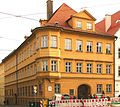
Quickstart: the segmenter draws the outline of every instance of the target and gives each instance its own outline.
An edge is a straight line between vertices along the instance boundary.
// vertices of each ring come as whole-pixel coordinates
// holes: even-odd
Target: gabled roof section
[[[117,12],[112,15],[111,16],[111,25],[107,32],[109,34],[113,35],[119,30],[120,26],[120,11]],[[105,17],[104,19],[96,24],[96,30],[104,33],[106,32],[105,29]],[[118,20],[119,20],[119,21],[118,22]]]
[[[80,12],[73,15],[73,16],[83,18],[95,21],[96,20],[88,11],[84,9],[85,10],[80,11]]]
[[[50,19],[49,19],[47,24],[53,24],[57,23],[62,26],[67,27],[69,27],[67,23],[66,22],[71,16],[72,15],[76,13],[78,13],[70,7],[64,3],[54,12],[54,13]]]

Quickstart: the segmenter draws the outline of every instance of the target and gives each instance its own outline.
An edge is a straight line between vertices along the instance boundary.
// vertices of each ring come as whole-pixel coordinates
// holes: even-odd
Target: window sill
[[[41,49],[47,49],[49,47],[41,47]]]
[[[101,52],[95,52],[98,54],[104,54]]]
[[[65,51],[71,51],[73,50],[65,49]]]
[[[112,55],[112,53],[106,53],[106,55]]]
[[[93,53],[93,51],[86,51],[86,53]]]
[[[76,50],[76,52],[84,52],[82,50],[80,51],[81,50]]]
[[[57,49],[57,47],[51,47],[49,48]]]

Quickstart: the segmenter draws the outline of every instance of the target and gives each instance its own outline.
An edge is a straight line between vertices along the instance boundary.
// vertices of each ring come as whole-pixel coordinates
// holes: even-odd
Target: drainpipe
[[[113,55],[114,59],[113,57],[114,63],[114,70],[113,68],[114,74],[114,98],[115,96],[115,61],[116,63],[115,58],[115,43],[118,38],[116,35],[113,43],[114,48],[113,49],[114,54]]]

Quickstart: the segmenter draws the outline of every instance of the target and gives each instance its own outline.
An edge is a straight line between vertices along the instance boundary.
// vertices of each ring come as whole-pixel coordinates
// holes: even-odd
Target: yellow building
[[[105,96],[114,96],[114,41],[115,37],[111,35],[99,33],[95,31],[95,19],[88,11],[84,10],[80,12],[77,12],[65,4],[63,4],[56,10],[48,20],[40,20],[41,26],[34,29],[29,37],[15,50],[3,60],[5,67],[5,89],[6,101],[10,104],[18,103],[19,104],[27,104],[32,101],[38,101],[38,103],[40,99],[52,99],[52,97],[55,93],[59,93],[63,94],[64,93],[75,96],[78,98],[87,98],[91,94],[101,94],[104,90]]]
[[[5,91],[4,88],[4,83],[5,85],[4,80],[4,65],[0,63],[0,105],[4,105],[5,98],[4,91]]]

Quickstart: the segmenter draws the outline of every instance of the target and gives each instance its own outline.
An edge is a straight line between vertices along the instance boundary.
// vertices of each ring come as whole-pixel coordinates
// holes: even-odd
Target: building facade
[[[120,40],[120,11],[117,12],[112,15],[106,15],[104,19],[105,20],[103,20],[96,24],[96,28],[97,30],[102,32],[105,33],[105,32],[112,35],[115,35],[117,38],[115,42],[115,95],[116,97],[120,95],[120,44],[119,46]]]
[[[31,35],[15,50],[9,55],[2,60],[5,66],[5,93],[6,99],[9,104],[27,104],[32,101],[38,101],[38,103],[40,99],[52,99],[52,96],[56,93],[73,95],[79,98],[87,98],[91,95],[96,94],[101,94],[104,90],[105,96],[114,96],[114,40],[114,36],[106,34],[95,32],[95,19],[88,11],[84,10],[80,12],[77,12],[65,4],[62,4],[56,11],[48,20],[40,20],[41,24],[41,27],[38,27],[33,30]]]
[[[4,64],[1,63],[0,66],[0,105],[4,105],[5,97],[4,90],[5,92],[4,86],[5,82],[4,81]]]

